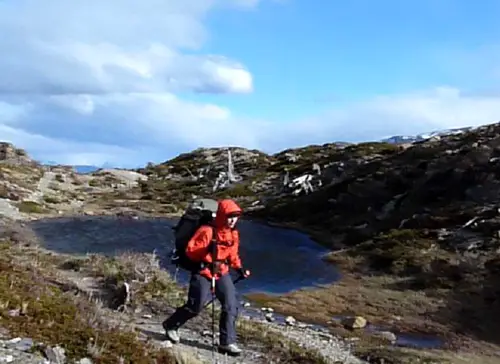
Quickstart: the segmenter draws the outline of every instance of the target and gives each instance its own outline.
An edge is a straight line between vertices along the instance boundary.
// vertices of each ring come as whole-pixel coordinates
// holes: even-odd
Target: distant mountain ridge
[[[396,135],[382,139],[377,142],[383,142],[393,144],[405,144],[419,142],[435,137],[442,137],[440,136],[459,134],[472,130],[475,127],[464,127],[462,128],[455,128],[439,130],[419,134],[415,135]],[[103,168],[117,168],[111,165],[106,164],[100,167],[92,165],[74,165],[70,166],[75,169],[77,173],[85,174],[86,173],[91,173]],[[343,145],[348,145],[355,144],[357,143],[341,142],[337,142],[334,144]],[[46,165],[57,165],[58,163],[51,161],[43,163]],[[288,148],[291,150],[299,149],[301,148]],[[134,168],[126,168],[129,169],[136,169]],[[276,153],[278,154],[282,152]]]
[[[95,172],[103,167],[99,167],[90,165],[75,165],[71,167],[73,167],[77,173],[83,174]]]
[[[91,173],[106,167],[100,167],[92,165],[70,165],[76,172],[82,174]],[[42,162],[43,165],[50,166],[56,166],[60,165],[60,164],[54,161],[45,161],[47,162]]]
[[[462,127],[464,128],[443,129],[445,130],[433,131],[428,133],[424,133],[411,136],[405,135],[398,135],[392,136],[388,138],[383,139],[380,141],[394,144],[399,144],[412,143],[426,140],[434,137],[438,137],[446,135],[460,134],[469,131],[473,129],[473,127]]]

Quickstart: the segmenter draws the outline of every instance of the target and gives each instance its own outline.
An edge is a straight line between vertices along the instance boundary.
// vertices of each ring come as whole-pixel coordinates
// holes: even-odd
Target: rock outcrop
[[[12,143],[0,142],[0,163],[3,162],[19,164],[36,164],[27,154],[23,149],[16,148]]]

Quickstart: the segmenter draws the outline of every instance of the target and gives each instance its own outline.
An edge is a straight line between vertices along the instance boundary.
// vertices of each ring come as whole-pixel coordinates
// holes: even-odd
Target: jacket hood
[[[228,216],[232,214],[241,214],[242,210],[240,206],[234,201],[230,199],[226,199],[219,201],[216,215],[215,220],[215,226],[220,229],[225,227]]]

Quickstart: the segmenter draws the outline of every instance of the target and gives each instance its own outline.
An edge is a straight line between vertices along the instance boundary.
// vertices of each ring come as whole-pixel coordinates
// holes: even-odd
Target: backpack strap
[[[210,245],[211,249],[210,254],[212,255],[212,259],[213,263],[207,264],[207,266],[212,267],[215,262],[221,262],[219,263],[229,264],[229,259],[218,260],[216,259],[217,251],[217,246],[221,243],[217,240],[216,235],[216,230],[214,226],[210,224],[210,226],[212,230],[212,237]]]

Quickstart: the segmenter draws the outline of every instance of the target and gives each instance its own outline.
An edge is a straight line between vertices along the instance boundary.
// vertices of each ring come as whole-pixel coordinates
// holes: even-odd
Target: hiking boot
[[[165,330],[165,335],[167,339],[173,343],[177,343],[176,344],[180,342],[180,337],[177,329],[169,329],[164,322],[162,325]]]
[[[228,354],[229,355],[233,356],[237,356],[241,354],[242,353],[242,349],[240,349],[237,345],[233,343],[234,344],[224,345],[219,345],[218,350],[219,348],[219,352]]]
[[[168,340],[176,344],[180,342],[180,338],[179,334],[177,330],[166,330],[165,334]]]

